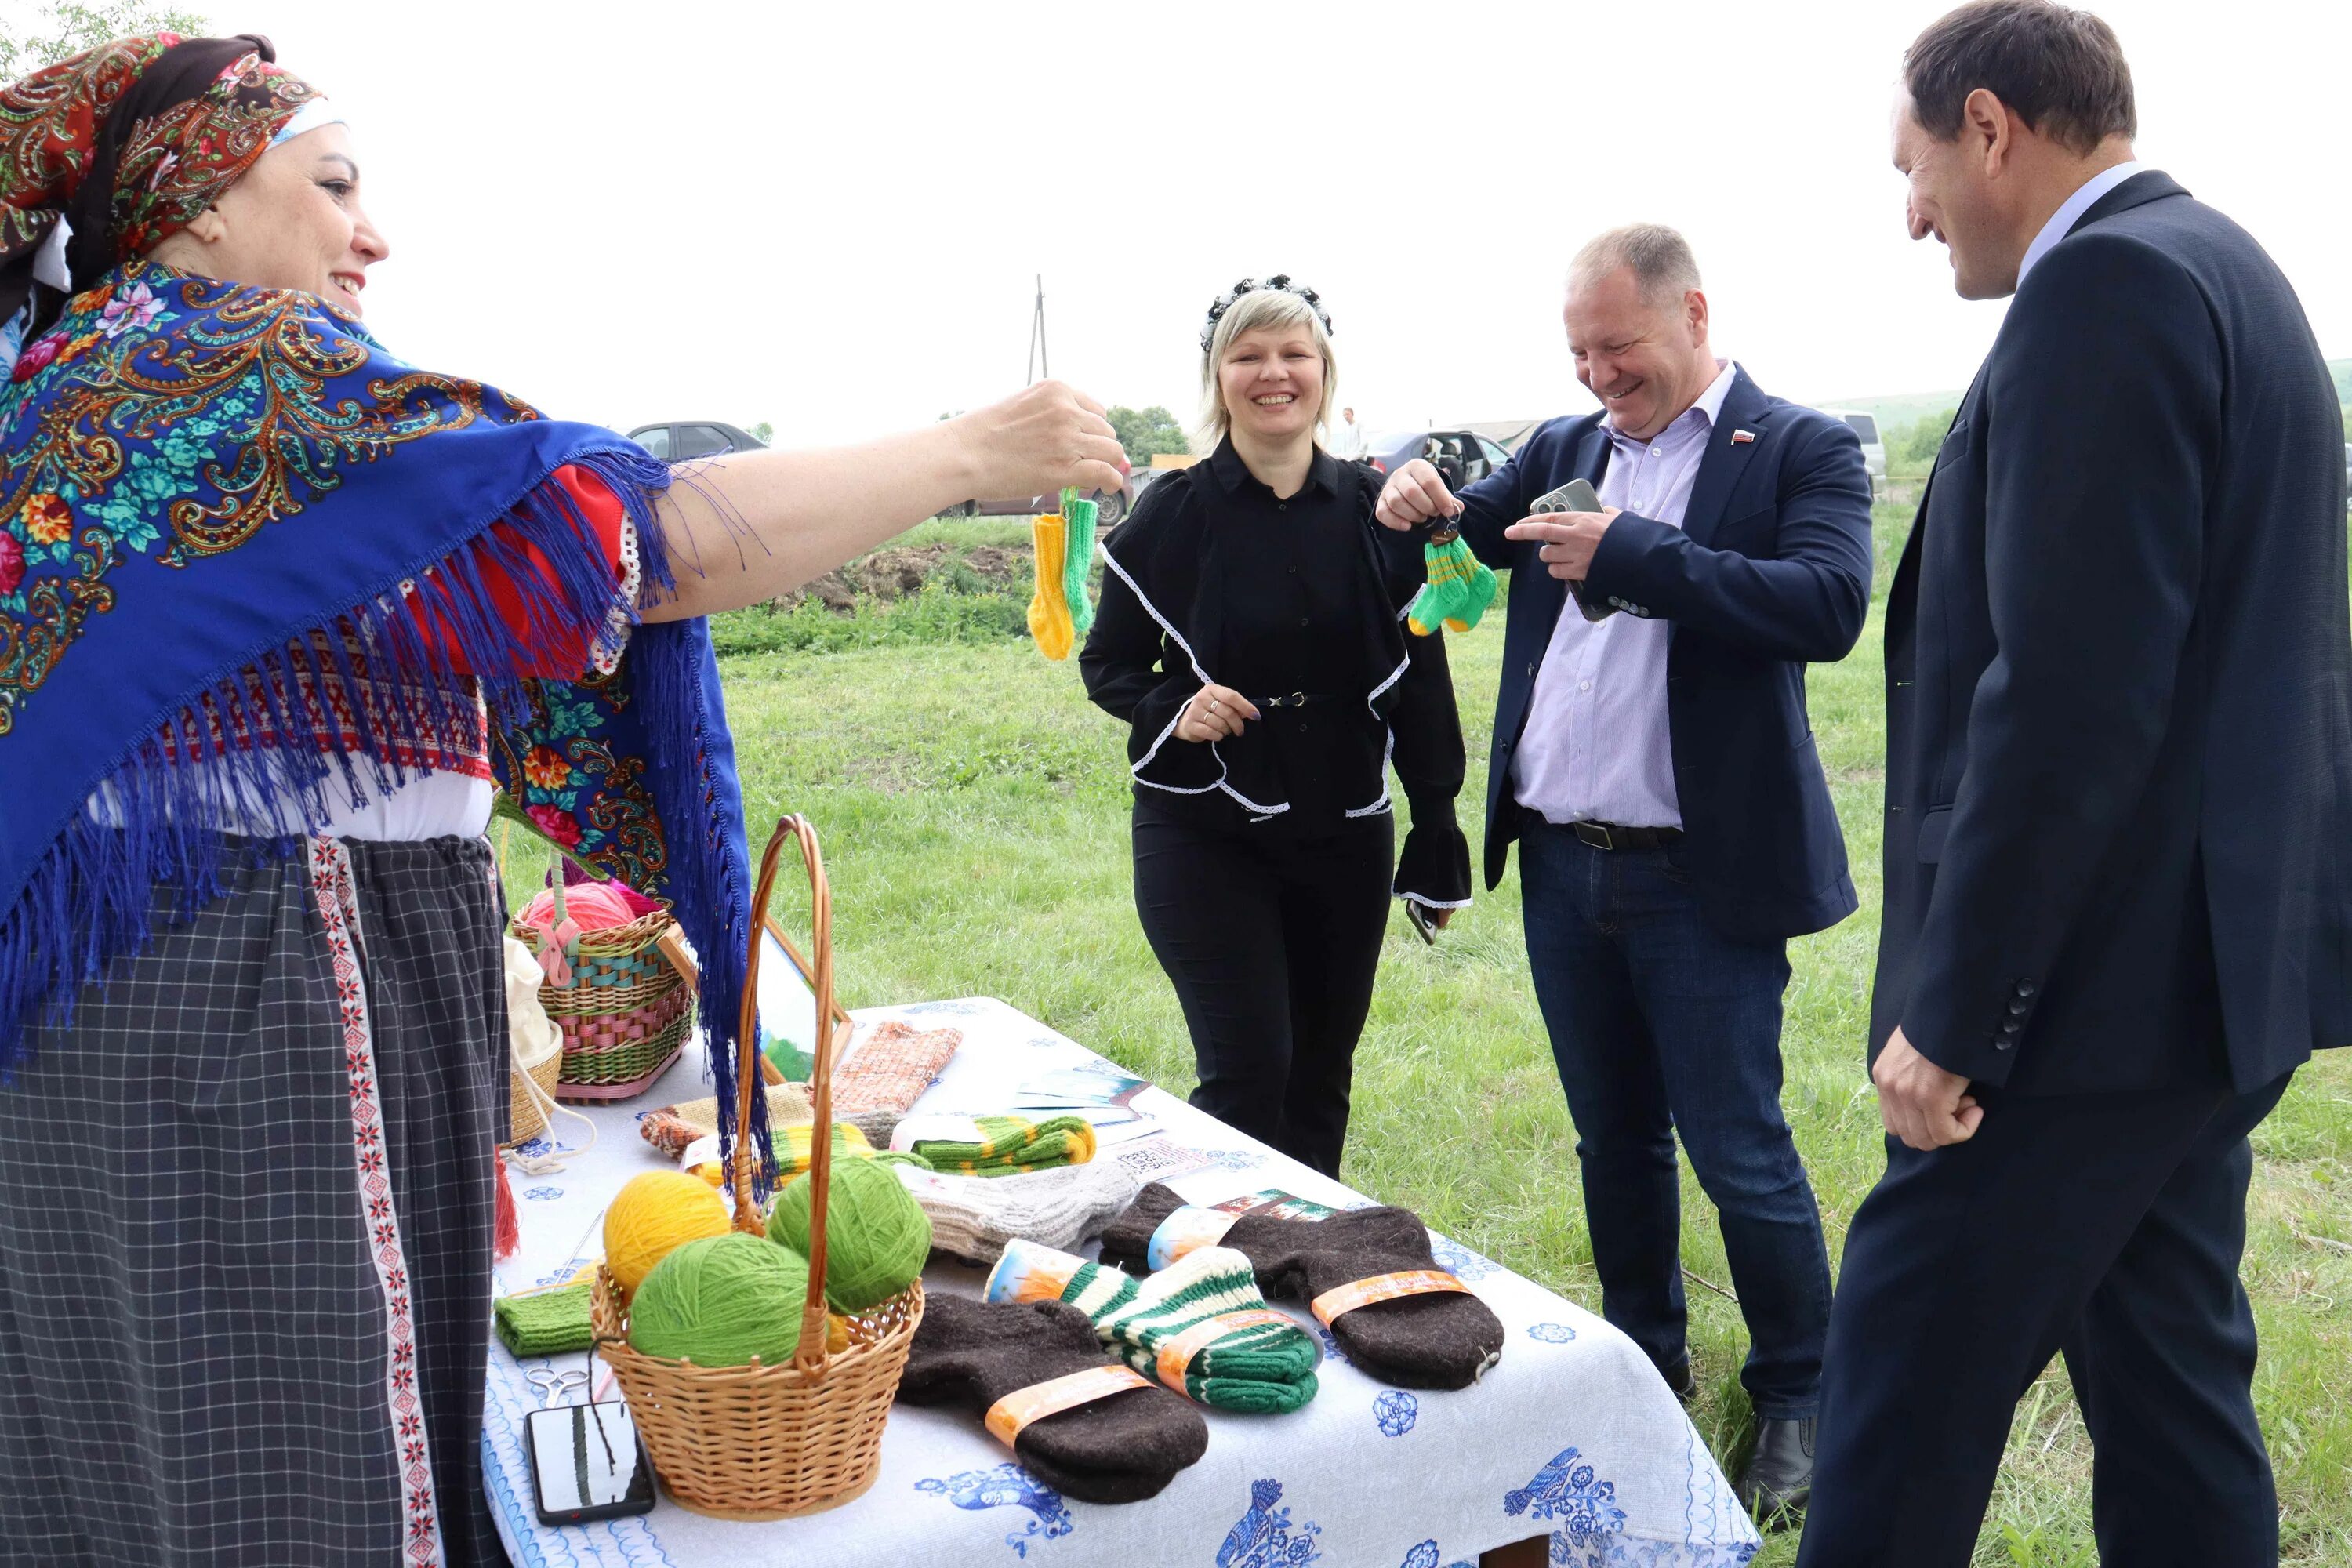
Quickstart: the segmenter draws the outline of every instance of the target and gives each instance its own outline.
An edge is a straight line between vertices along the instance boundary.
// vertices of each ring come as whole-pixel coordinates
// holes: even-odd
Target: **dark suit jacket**
[[[2351,1040],[2352,631],[2347,631],[2344,436],[2332,381],[2291,286],[2252,237],[2159,173],[2146,171],[2110,192],[2029,272],[1944,444],[1893,587],[1886,619],[1889,729],[1885,909],[1873,1020],[1873,1055],[1899,1021],[1913,1047],[1948,1070],[2025,1093],[2148,1089],[2227,1070],[2242,1092],[2271,1081],[2319,1047]]]
[[[1825,930],[1857,908],[1840,828],[1809,726],[1804,689],[1805,663],[1841,659],[1854,645],[1866,616],[1871,573],[1870,487],[1857,437],[1839,419],[1767,395],[1740,370],[1709,437],[1681,528],[1625,512],[1606,531],[1585,587],[1632,613],[1671,620],[1666,699],[1675,784],[1695,889],[1709,924],[1731,936],[1764,941]],[[1496,473],[1463,489],[1463,537],[1490,567],[1514,572],[1488,780],[1485,865],[1487,886],[1496,884],[1522,822],[1510,775],[1538,672],[1568,595],[1538,557],[1538,545],[1502,536],[1542,494],[1581,476],[1598,487],[1612,450],[1598,413],[1543,424]]]

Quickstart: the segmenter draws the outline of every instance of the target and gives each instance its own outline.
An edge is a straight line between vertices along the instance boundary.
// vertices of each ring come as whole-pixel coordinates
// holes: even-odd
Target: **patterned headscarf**
[[[306,107],[320,99],[315,89],[275,65],[274,47],[260,36],[195,39],[164,33],[110,41],[0,89],[0,369],[61,310],[63,300],[185,226],[240,178]],[[37,267],[61,220],[68,232],[60,268]]]

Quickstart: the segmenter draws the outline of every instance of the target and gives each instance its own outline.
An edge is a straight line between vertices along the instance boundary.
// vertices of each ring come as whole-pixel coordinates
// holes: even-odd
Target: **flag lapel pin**
[[[1731,435],[1730,441],[1732,445],[1751,444],[1757,439],[1754,432],[1742,428],[1736,428]]]

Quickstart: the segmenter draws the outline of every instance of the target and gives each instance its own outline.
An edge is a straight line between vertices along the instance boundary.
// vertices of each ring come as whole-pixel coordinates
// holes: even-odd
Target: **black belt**
[[[1298,708],[1312,703],[1326,702],[1338,700],[1335,694],[1314,694],[1295,692],[1288,694],[1254,700],[1255,705],[1263,709]]]
[[[1683,830],[1676,827],[1627,826],[1598,822],[1579,821],[1568,825],[1578,839],[1586,845],[1603,850],[1663,848],[1680,841],[1684,836]]]

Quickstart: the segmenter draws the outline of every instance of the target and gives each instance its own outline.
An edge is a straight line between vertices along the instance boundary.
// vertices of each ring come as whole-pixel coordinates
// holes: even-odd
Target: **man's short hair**
[[[2089,154],[2110,136],[2134,137],[2137,132],[2136,101],[2129,67],[2113,29],[2099,16],[2048,0],[1975,0],[1936,21],[1917,37],[1905,55],[1903,79],[1919,125],[1938,141],[1950,142],[1960,132],[1966,99],[1977,88],[1990,90],[2031,129],[2077,153]]]
[[[1568,280],[1570,292],[1591,285],[1623,268],[1631,269],[1645,299],[1657,305],[1676,304],[1686,291],[1702,287],[1699,271],[1689,244],[1676,230],[1663,225],[1645,223],[1624,226],[1600,235],[1582,247],[1570,263]]]

